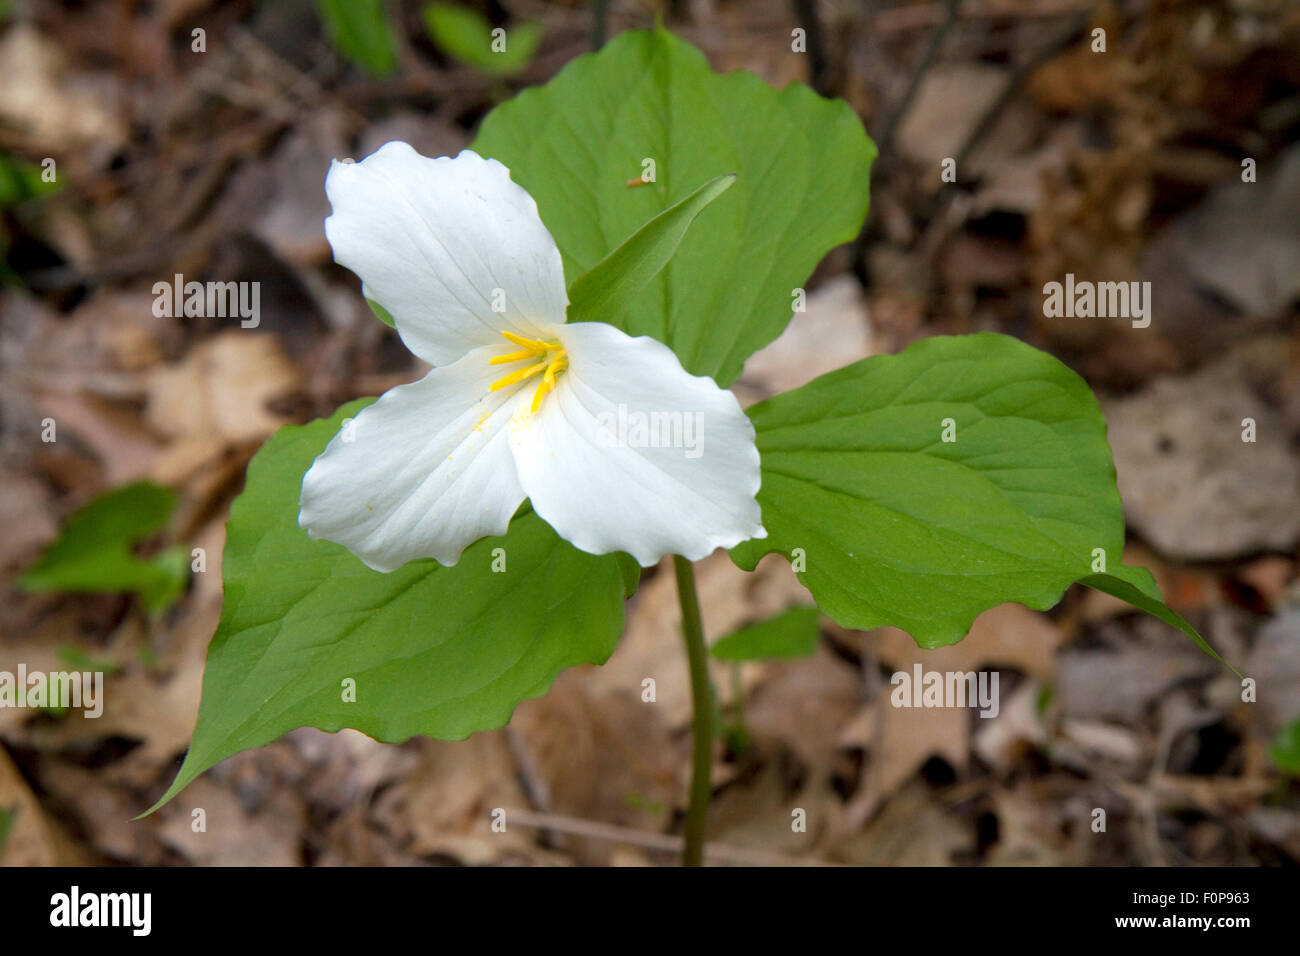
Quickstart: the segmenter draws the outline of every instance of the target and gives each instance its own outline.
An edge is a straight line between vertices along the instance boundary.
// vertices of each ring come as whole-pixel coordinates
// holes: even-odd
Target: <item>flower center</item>
[[[560,344],[527,338],[508,331],[502,331],[503,337],[513,344],[520,346],[522,350],[495,357],[489,360],[489,365],[502,365],[525,361],[529,364],[506,375],[489,386],[491,392],[526,380],[540,374],[542,378],[534,393],[531,404],[531,412],[536,413],[545,397],[554,389],[557,375],[568,367],[567,352]]]

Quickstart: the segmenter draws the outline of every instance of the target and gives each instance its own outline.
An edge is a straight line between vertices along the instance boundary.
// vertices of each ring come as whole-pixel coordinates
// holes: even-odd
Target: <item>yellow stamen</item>
[[[562,350],[562,346],[557,343],[552,343],[531,339],[506,330],[501,333],[503,337],[514,344],[524,347],[536,352]]]
[[[493,365],[507,364],[532,358],[540,353],[536,350],[532,349],[525,349],[520,351],[499,356],[490,359],[488,364]]]
[[[534,414],[538,411],[544,399],[555,387],[557,373],[567,368],[567,357],[562,350],[560,355],[556,356],[548,365],[542,379],[534,393],[530,409]]]
[[[508,374],[490,385],[488,390],[495,391],[524,380],[543,371],[548,367],[548,363],[544,361]]]
[[[547,395],[556,388],[556,376],[568,367],[567,352],[561,344],[532,339],[507,331],[502,331],[503,337],[514,344],[522,346],[522,350],[494,357],[488,360],[489,365],[501,365],[524,361],[541,360],[510,373],[488,386],[492,392],[523,381],[540,373],[542,377],[534,393],[531,404],[531,412],[536,413]]]

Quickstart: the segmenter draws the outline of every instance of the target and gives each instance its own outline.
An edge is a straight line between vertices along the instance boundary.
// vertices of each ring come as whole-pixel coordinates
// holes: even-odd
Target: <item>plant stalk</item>
[[[675,554],[673,560],[682,621],[682,630],[688,655],[693,709],[692,732],[692,771],[682,863],[686,866],[702,866],[709,800],[711,795],[712,734],[713,703],[702,621],[692,563]]]

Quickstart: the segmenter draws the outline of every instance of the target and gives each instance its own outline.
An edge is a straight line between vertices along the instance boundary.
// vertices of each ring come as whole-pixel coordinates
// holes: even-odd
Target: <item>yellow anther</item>
[[[523,381],[540,373],[542,377],[534,393],[531,404],[531,412],[536,413],[547,395],[556,388],[556,376],[567,368],[568,364],[566,351],[561,344],[531,339],[503,330],[502,336],[514,344],[522,346],[522,350],[488,359],[491,366],[538,359],[535,363],[510,373],[490,385],[490,391],[495,391]]]
[[[555,387],[557,373],[567,368],[567,356],[562,349],[559,354],[552,359],[546,369],[542,379],[534,393],[530,409],[534,414],[538,411],[544,399]]]

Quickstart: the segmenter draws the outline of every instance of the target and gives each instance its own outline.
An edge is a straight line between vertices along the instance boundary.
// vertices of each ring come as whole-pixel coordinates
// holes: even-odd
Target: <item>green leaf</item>
[[[876,152],[851,107],[840,101],[825,100],[798,83],[777,92],[751,73],[714,74],[699,51],[663,30],[623,32],[597,53],[578,57],[547,85],[525,90],[486,116],[474,149],[503,162],[537,201],[542,218],[558,244],[571,285],[649,220],[723,173],[737,173],[737,183],[696,220],[676,254],[633,303],[599,318],[633,335],[649,335],[671,346],[691,374],[712,376],[724,387],[736,379],[746,358],[781,333],[791,316],[793,290],[803,284],[828,249],[855,238],[867,212],[870,165]],[[655,182],[640,185],[646,159],[655,162]]]
[[[506,536],[484,539],[467,549],[455,568],[444,568],[432,560],[412,562],[389,574],[372,571],[338,544],[311,540],[296,522],[302,475],[347,418],[372,400],[344,405],[332,418],[278,431],[250,462],[245,489],[232,506],[223,561],[225,597],[221,620],[209,649],[197,725],[184,765],[155,810],[211,765],[239,751],[266,744],[295,727],[311,726],[332,732],[348,726],[384,742],[399,742],[419,734],[451,741],[505,724],[519,701],[544,694],[560,670],[583,662],[604,663],[621,635],[626,576],[620,557],[588,555],[565,543],[531,509],[515,517]],[[505,548],[506,571],[491,571],[496,548]],[[355,680],[355,702],[343,699],[347,679]]]
[[[40,198],[58,191],[61,186],[54,182],[47,182],[42,178],[42,167],[7,155],[0,154],[0,208],[6,208],[27,200]]]
[[[749,409],[762,459],[762,485],[758,497],[769,538],[742,543],[731,552],[738,565],[751,570],[765,553],[776,551],[789,557],[823,612],[846,628],[898,625],[925,648],[961,641],[980,612],[1011,600],[1044,611],[1076,580],[1116,593],[1189,633],[1196,633],[1161,603],[1158,588],[1147,572],[1121,566],[1125,529],[1100,407],[1085,382],[1053,357],[1005,335],[983,334],[925,339],[897,354],[862,360]]]
[[[541,26],[533,23],[519,23],[504,31],[505,49],[499,51],[493,50],[492,24],[477,11],[459,4],[445,3],[432,3],[425,6],[422,12],[430,38],[443,52],[462,63],[489,74],[506,75],[520,71],[532,61],[542,36]]]
[[[1080,579],[1080,583],[1118,598],[1173,626],[1190,638],[1207,654],[1222,663],[1240,678],[1242,674],[1225,661],[1199,633],[1184,619],[1164,604],[1157,583],[1146,569],[1122,566],[1114,574],[1092,574]]]
[[[366,302],[376,317],[382,322],[390,327],[395,328],[395,321],[391,314],[381,305],[376,301],[366,298]]]
[[[1285,773],[1291,776],[1300,777],[1300,719],[1282,729],[1274,745],[1270,750],[1270,756],[1275,765]]]
[[[149,483],[136,483],[106,493],[76,512],[34,565],[19,580],[20,587],[31,592],[62,591],[104,593],[137,592],[148,610],[157,611],[169,605],[182,593],[188,578],[188,565],[184,549],[175,546],[145,560],[133,553],[132,545],[165,526],[175,506],[175,495],[169,489]]]
[[[4,852],[12,827],[14,819],[16,815],[17,807],[10,808],[0,807],[0,860],[2,860]]]
[[[568,311],[568,321],[600,320],[601,316],[621,313],[635,307],[636,300],[646,285],[665,267],[679,247],[692,223],[705,207],[729,188],[736,180],[735,174],[716,177],[685,198],[650,220],[594,267],[575,281],[569,290],[570,303]]]
[[[624,552],[617,552],[615,556],[619,561],[624,583],[624,598],[631,598],[638,589],[643,569],[634,557]]]
[[[93,657],[80,648],[74,645],[68,645],[61,648],[58,653],[58,659],[65,667],[74,670],[103,672],[105,676],[113,676],[121,671],[121,667],[112,660]]]
[[[383,76],[395,72],[397,64],[397,53],[393,34],[384,9],[384,0],[317,0],[317,9],[337,50],[347,59],[370,75]]]
[[[793,607],[769,619],[740,629],[720,639],[711,648],[712,655],[719,660],[753,660],[806,657],[815,652],[820,633],[819,626],[820,613],[816,607]]]

